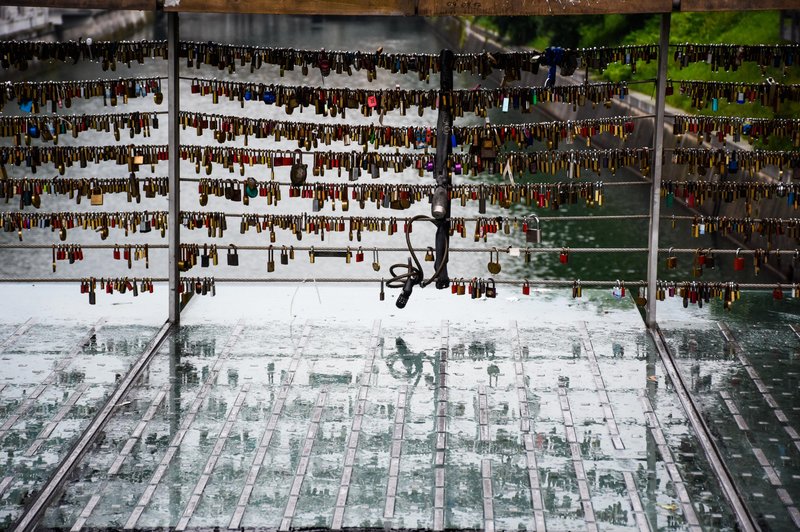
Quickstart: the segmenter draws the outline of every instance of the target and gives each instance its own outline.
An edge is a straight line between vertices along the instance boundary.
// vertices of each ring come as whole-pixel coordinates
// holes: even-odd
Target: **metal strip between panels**
[[[102,328],[106,320],[105,318],[100,318],[76,344],[70,352],[58,362],[53,370],[27,397],[17,408],[11,416],[0,427],[0,442],[3,439],[17,421],[25,415],[34,405],[38,399],[47,388],[51,384],[55,382],[59,373],[66,369],[90,342],[92,337]]]
[[[378,346],[380,339],[380,320],[375,320],[373,326],[366,359],[361,377],[361,383],[357,397],[358,401],[347,441],[345,452],[344,466],[336,501],[331,528],[335,530],[341,530],[343,523],[354,463],[362,426],[364,414],[366,409],[366,400],[369,390]]]
[[[637,527],[640,532],[650,532],[651,528],[645,512],[636,486],[634,477],[632,472],[628,471],[623,471],[623,476],[630,501],[634,517]]]
[[[166,452],[163,456],[152,477],[123,528],[127,530],[135,529],[138,521],[154,494],[173,457],[177,452],[184,437],[191,426],[202,405],[213,386],[225,361],[229,356],[234,346],[244,329],[244,323],[241,319],[237,324],[211,369],[206,380],[192,403],[177,432],[173,437]]]
[[[531,428],[527,387],[525,381],[522,350],[517,322],[513,320],[510,325],[515,372],[515,380],[520,410],[520,427],[523,437],[523,441],[526,457],[526,462],[530,486],[531,502],[534,516],[535,528],[536,532],[544,532],[546,528],[542,491],[534,448],[533,434]]]
[[[244,516],[250,498],[274,434],[279,419],[283,411],[284,406],[299,363],[303,355],[311,329],[311,322],[306,320],[301,338],[294,350],[292,359],[283,380],[281,388],[273,405],[270,417],[263,433],[257,450],[252,462],[236,507],[229,523],[228,529],[238,529]]]
[[[603,410],[609,434],[611,438],[613,445],[616,450],[624,450],[625,446],[621,439],[618,426],[614,416],[614,412],[610,402],[608,396],[594,349],[591,340],[586,322],[582,322],[579,326],[581,336],[584,350],[587,355],[600,404]]]
[[[558,389],[558,396],[562,417],[564,421],[566,438],[568,444],[570,449],[571,459],[577,480],[578,485],[580,502],[582,506],[586,529],[591,532],[596,532],[599,530],[596,522],[595,514],[589,490],[589,485],[582,456],[580,450],[566,388],[561,385]]]
[[[407,406],[407,400],[408,386],[400,386],[397,397],[394,422],[392,434],[392,440],[391,453],[384,511],[384,519],[390,519],[394,518],[397,489],[399,477],[399,468],[405,429],[405,423]]]
[[[124,462],[130,454],[135,444],[141,437],[147,425],[154,417],[160,405],[164,400],[170,388],[170,382],[163,385],[152,401],[137,425],[134,429],[107,472],[107,477],[104,482],[89,499],[70,530],[70,532],[80,532],[93,512],[108,484],[109,479],[117,474],[121,468]]]
[[[668,445],[659,421],[648,397],[644,394],[640,396],[640,402],[651,434],[657,446],[670,478],[672,482],[690,531],[695,532],[702,532],[702,528],[683,480],[678,469],[671,451]]]
[[[323,388],[318,394],[312,414],[311,419],[302,450],[301,456],[295,471],[295,475],[290,490],[289,496],[280,525],[279,530],[284,531],[289,531],[292,526],[292,522],[296,513],[299,498],[303,483],[305,479],[310,461],[310,457],[316,437],[319,431],[322,414],[327,398],[327,389]]]
[[[176,531],[184,531],[188,526],[190,520],[200,501],[201,497],[225,446],[229,435],[237,418],[246,398],[250,388],[249,383],[242,386],[240,391],[217,437],[215,444],[202,472],[196,483],[182,516],[175,528]]]
[[[58,425],[74,406],[83,394],[90,386],[86,383],[81,383],[48,423],[44,427],[29,447],[24,453],[24,456],[31,457],[36,453],[49,437]]]
[[[495,532],[495,526],[493,500],[492,473],[492,463],[491,459],[482,459],[481,464],[482,498],[483,513],[484,521],[483,520],[485,532]]]
[[[447,447],[447,432],[448,390],[446,381],[449,345],[449,324],[447,320],[443,320],[441,326],[441,343],[439,352],[438,371],[436,382],[436,400],[435,405],[436,411],[435,434],[434,470],[433,531],[441,531],[445,529],[445,463]]]
[[[36,323],[36,318],[29,318],[28,320],[15,329],[13,333],[0,344],[0,353],[1,353],[14,344]]]

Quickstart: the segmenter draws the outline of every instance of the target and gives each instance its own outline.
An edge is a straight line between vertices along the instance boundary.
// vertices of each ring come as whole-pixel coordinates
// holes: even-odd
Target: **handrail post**
[[[178,267],[178,261],[180,254],[180,135],[179,121],[180,99],[179,58],[179,16],[177,12],[169,12],[167,16],[168,32],[168,170],[169,188],[168,211],[168,241],[169,251],[168,268],[169,290],[169,322],[173,324],[179,324],[181,303],[179,290],[180,278]]]
[[[450,191],[452,184],[451,176],[448,166],[449,157],[452,151],[451,139],[453,120],[451,109],[452,102],[450,96],[453,90],[453,77],[454,55],[450,49],[443,49],[440,54],[440,95],[438,105],[437,134],[437,145],[435,161],[435,175],[437,186],[444,187],[447,193],[445,218],[436,220],[437,231],[436,236],[436,248],[434,268],[438,269],[445,257],[450,231],[450,222],[451,210]],[[444,265],[436,280],[435,285],[437,289],[443,289],[448,287],[450,283],[447,267],[448,259]]]
[[[652,179],[650,208],[648,250],[646,324],[649,329],[657,325],[656,314],[656,285],[657,281],[660,220],[660,194],[663,162],[664,122],[667,75],[667,63],[669,55],[669,40],[671,13],[664,13],[661,18],[659,53],[659,64],[657,82],[655,119],[654,117]]]

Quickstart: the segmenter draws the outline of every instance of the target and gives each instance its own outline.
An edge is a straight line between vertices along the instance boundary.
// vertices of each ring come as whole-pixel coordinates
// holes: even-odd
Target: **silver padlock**
[[[352,181],[356,181],[360,178],[361,174],[361,168],[355,165],[350,169],[349,174],[349,180]]]
[[[525,222],[527,227],[526,232],[526,242],[540,244],[541,242],[541,236],[540,223],[538,217],[534,214],[525,218]]]

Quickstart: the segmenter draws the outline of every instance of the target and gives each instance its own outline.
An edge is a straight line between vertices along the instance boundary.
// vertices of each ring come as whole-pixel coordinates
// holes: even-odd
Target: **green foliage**
[[[577,47],[610,46],[621,44],[650,44],[659,42],[660,26],[660,15],[615,15],[599,16],[517,17],[479,17],[475,22],[496,31],[515,44],[524,44],[540,50],[548,46]],[[677,13],[671,15],[670,40],[672,44],[687,43],[704,43],[773,44],[781,42],[779,31],[779,11],[756,11],[751,12]],[[668,67],[668,77],[673,80],[736,81],[761,83],[769,76],[782,83],[800,83],[800,68],[794,67],[785,72],[781,69],[768,68],[763,70],[753,63],[745,63],[736,71],[712,71],[710,66],[704,63],[695,63],[682,68],[670,57]],[[720,100],[717,114],[748,117],[800,117],[800,104],[784,104],[776,111],[756,103],[739,105]],[[633,81],[653,79],[657,76],[657,62],[652,60],[649,64],[639,61],[635,74],[630,67],[622,64],[611,64],[599,77],[611,81]],[[679,84],[675,82],[675,95],[668,97],[667,103],[689,113],[712,114],[710,102],[704,102],[700,109],[695,108],[690,99],[679,94]],[[653,84],[634,84],[630,89],[649,94],[653,92]]]

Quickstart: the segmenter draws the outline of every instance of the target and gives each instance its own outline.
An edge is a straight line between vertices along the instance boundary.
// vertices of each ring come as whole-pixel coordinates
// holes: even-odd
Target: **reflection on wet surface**
[[[534,529],[630,529],[732,527],[732,519],[672,391],[660,379],[651,343],[641,330],[624,323],[609,329],[606,324],[580,322],[572,326],[509,322],[504,330],[449,322],[423,327],[385,320],[358,326],[323,320],[309,320],[304,324],[185,326],[162,349],[88,457],[61,499],[48,510],[45,525],[64,528],[239,527],[352,527]]]
[[[106,325],[102,319],[93,324],[77,326],[40,324],[30,321],[3,330],[0,358],[3,370],[0,376],[0,475],[0,528],[8,527],[20,514],[22,509],[47,479],[72,444],[110,394],[119,378],[127,372],[129,366],[142,351],[155,332],[155,327]]]
[[[489,313],[479,322],[452,311],[448,320],[432,319],[421,307],[419,314],[364,313],[369,319],[335,318],[308,305],[318,297],[310,290],[311,300],[297,300],[292,321],[275,319],[284,309],[272,307],[269,320],[250,313],[238,321],[221,295],[212,314],[204,301],[189,309],[184,323],[163,344],[46,514],[43,525],[63,529],[240,528],[462,528],[548,530],[733,530],[736,522],[633,304],[593,291],[580,303],[544,291],[538,300],[500,302],[509,312]],[[662,327],[669,347],[749,508],[765,529],[784,530],[797,526],[800,405],[796,397],[800,340],[792,312],[753,321],[752,310],[743,305],[730,313],[676,314],[666,306]],[[156,326],[111,325],[102,319],[79,324],[21,320],[1,326],[0,426],[3,468],[0,474],[0,510],[5,528],[17,518],[156,332]],[[543,319],[545,308],[559,308]]]
[[[754,515],[763,528],[777,530],[800,528],[800,512],[797,507],[800,490],[800,407],[796,392],[800,381],[796,365],[800,350],[800,338],[797,325],[791,323],[751,326],[747,324],[722,321],[703,323],[689,323],[674,321],[664,326],[669,348],[680,362],[679,367],[704,415],[740,490]]]

